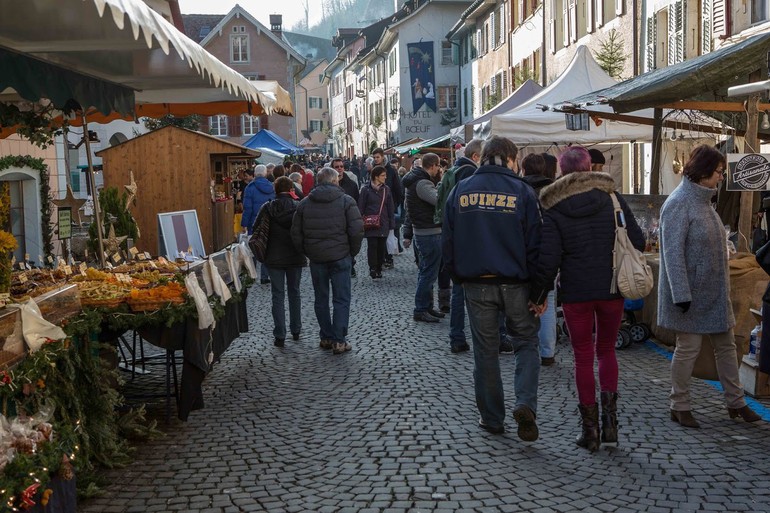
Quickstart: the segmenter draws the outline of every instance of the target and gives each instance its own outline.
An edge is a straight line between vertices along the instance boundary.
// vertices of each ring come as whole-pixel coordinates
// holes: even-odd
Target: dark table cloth
[[[247,290],[243,289],[240,301],[230,301],[225,307],[225,315],[216,322],[216,327],[212,330],[206,329],[202,330],[198,329],[197,319],[191,318],[170,327],[165,326],[145,328],[138,330],[141,337],[153,345],[164,349],[183,352],[183,363],[178,402],[178,419],[186,421],[190,412],[204,407],[202,385],[206,375],[229,347],[233,340],[248,331],[248,317],[246,309]]]

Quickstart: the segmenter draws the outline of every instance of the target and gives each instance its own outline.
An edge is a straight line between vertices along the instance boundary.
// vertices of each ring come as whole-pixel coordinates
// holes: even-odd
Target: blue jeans
[[[281,269],[269,268],[269,276],[271,281],[272,313],[274,325],[273,336],[278,339],[286,339],[286,326],[284,302],[286,293],[288,292],[290,325],[291,334],[300,333],[302,328],[301,317],[300,285],[302,270],[301,266],[295,268]]]
[[[264,281],[270,278],[269,271],[268,267],[263,263],[261,264],[260,265],[260,281]]]
[[[516,405],[527,405],[533,412],[537,412],[537,394],[540,366],[537,335],[540,322],[528,308],[529,284],[489,284],[463,283],[473,342],[475,395],[482,422],[491,427],[503,427],[505,416],[504,395],[499,363],[500,334],[499,329],[499,312],[505,312],[506,325],[513,344],[516,362],[515,366],[514,387],[516,395]]]
[[[310,262],[310,269],[315,295],[314,309],[320,329],[319,337],[323,340],[328,340],[334,342],[344,342],[348,327],[350,311],[351,293],[351,273],[352,257],[348,256],[337,261],[322,263]],[[330,284],[331,285],[333,313],[330,314],[329,303]]]
[[[464,330],[465,324],[465,307],[464,303],[465,299],[463,288],[461,284],[453,282],[451,291],[450,314],[450,333],[449,337],[451,346],[459,346],[466,343],[466,338]]]
[[[554,357],[557,338],[556,325],[556,314],[555,291],[553,290],[547,294],[547,309],[540,317],[540,329],[538,334],[540,354],[541,357]]]
[[[435,235],[415,235],[414,238],[415,247],[418,253],[419,260],[417,289],[415,295],[415,303],[414,314],[426,312],[433,307],[432,294],[433,288],[438,276],[442,253],[441,246],[441,234]]]

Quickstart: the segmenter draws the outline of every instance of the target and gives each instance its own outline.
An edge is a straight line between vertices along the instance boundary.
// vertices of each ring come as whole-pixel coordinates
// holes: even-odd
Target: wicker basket
[[[81,304],[83,307],[98,308],[116,308],[122,304],[127,300],[125,298],[103,299],[97,299],[81,298]]]
[[[166,307],[170,305],[180,305],[185,303],[185,299],[180,297],[181,298],[170,298],[157,301],[142,301],[129,299],[128,302],[130,309],[135,312],[142,312],[158,310]]]

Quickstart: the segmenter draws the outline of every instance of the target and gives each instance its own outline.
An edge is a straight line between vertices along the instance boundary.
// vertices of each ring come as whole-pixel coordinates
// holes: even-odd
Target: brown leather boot
[[[598,450],[600,444],[599,439],[599,409],[597,403],[589,406],[580,404],[579,408],[581,416],[582,426],[582,434],[576,439],[576,444],[581,447],[585,448],[592,452]]]
[[[746,422],[755,422],[761,420],[761,417],[757,414],[747,405],[746,405],[741,408],[728,408],[728,411],[730,418],[735,418],[739,416]]]
[[[697,428],[701,427],[697,421],[689,410],[685,410],[681,411],[677,410],[670,410],[671,416],[671,420],[676,422],[685,427]]]
[[[603,391],[600,395],[602,408],[601,417],[601,442],[608,444],[617,444],[618,440],[617,403],[617,393]]]

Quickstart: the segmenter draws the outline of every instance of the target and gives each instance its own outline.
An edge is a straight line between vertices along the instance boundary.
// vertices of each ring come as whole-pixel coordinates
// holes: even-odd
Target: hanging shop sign
[[[726,188],[730,191],[759,191],[770,190],[770,154],[754,154],[756,153],[742,154],[727,154],[727,161],[728,167],[726,181]]]

